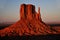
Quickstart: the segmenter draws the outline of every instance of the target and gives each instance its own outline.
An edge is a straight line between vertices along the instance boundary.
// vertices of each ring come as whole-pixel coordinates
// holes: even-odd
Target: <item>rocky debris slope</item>
[[[14,24],[4,29],[0,30],[0,36],[2,36],[2,37],[7,35],[10,36],[14,36],[18,35],[22,36],[27,35],[31,36],[32,35],[41,35],[54,34],[59,34],[60,32],[59,30],[59,32],[53,29],[49,26],[44,23],[41,18],[40,11],[40,7],[38,8],[38,12],[35,11],[35,6],[31,4],[27,4],[26,6],[26,4],[22,4],[20,8],[20,20]]]

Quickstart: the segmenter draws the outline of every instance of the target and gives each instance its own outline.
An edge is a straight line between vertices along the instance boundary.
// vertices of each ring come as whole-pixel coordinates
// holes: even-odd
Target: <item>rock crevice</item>
[[[20,8],[20,19],[26,19],[31,20],[36,19],[40,20],[39,19],[41,20],[40,12],[40,8],[39,6],[38,13],[35,11],[35,6],[30,4],[26,5],[27,4],[22,4]]]
[[[41,35],[54,34],[59,34],[60,32],[58,29],[57,32],[50,29],[50,26],[47,25],[42,21],[40,13],[40,6],[38,9],[38,14],[35,10],[35,6],[31,4],[27,4],[26,6],[26,4],[22,4],[20,8],[20,20],[14,24],[4,29],[0,30],[0,36],[3,36],[1,37],[8,35],[9,36],[13,36],[20,35],[21,36],[28,35],[32,36],[30,35]],[[59,32],[58,33],[58,31],[59,31]]]

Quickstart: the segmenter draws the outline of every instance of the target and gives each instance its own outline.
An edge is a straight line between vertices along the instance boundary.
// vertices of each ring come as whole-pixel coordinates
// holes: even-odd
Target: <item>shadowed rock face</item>
[[[0,30],[0,36],[3,36],[1,37],[8,35],[9,36],[13,36],[20,35],[18,36],[30,35],[28,36],[35,35],[41,35],[54,34],[59,34],[60,32],[60,31],[52,29],[51,28],[51,27],[47,25],[42,21],[40,13],[40,6],[38,9],[38,14],[35,10],[35,6],[31,4],[27,4],[26,6],[26,4],[22,4],[20,8],[20,20],[14,24],[4,29]]]
[[[35,10],[35,6],[30,4],[27,5],[23,4],[22,4],[20,8],[21,9],[20,12],[20,17],[21,19],[25,19],[29,20],[38,19],[35,17],[38,17],[36,16],[40,14],[37,14]]]

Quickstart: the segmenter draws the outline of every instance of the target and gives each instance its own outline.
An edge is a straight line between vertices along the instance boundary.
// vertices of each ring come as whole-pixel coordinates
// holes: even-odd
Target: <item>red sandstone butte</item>
[[[28,36],[35,35],[41,35],[54,34],[60,34],[60,31],[52,28],[44,23],[41,18],[40,11],[40,7],[38,8],[38,12],[35,11],[35,6],[31,4],[27,4],[26,6],[26,4],[22,4],[20,8],[20,20],[14,24],[8,27],[1,30],[0,31],[0,36],[2,37],[8,35],[9,36],[13,36],[20,35],[18,36],[30,35]]]

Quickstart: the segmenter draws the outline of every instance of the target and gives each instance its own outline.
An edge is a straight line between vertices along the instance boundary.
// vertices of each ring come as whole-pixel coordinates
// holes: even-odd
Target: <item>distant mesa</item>
[[[2,37],[7,35],[8,36],[15,36],[20,35],[18,36],[30,35],[28,36],[37,35],[41,35],[54,34],[60,34],[60,30],[58,30],[54,29],[47,25],[42,21],[41,17],[40,13],[41,15],[40,11],[40,7],[38,8],[38,12],[35,11],[35,6],[31,4],[21,4],[20,11],[20,20],[12,25],[1,30],[0,31],[0,36]]]

